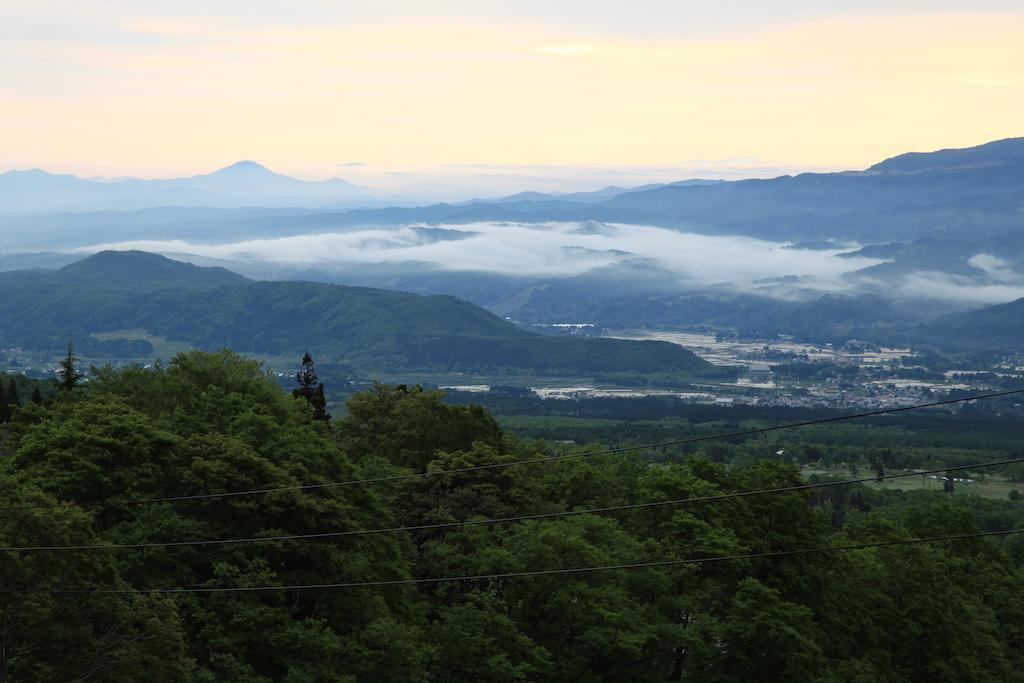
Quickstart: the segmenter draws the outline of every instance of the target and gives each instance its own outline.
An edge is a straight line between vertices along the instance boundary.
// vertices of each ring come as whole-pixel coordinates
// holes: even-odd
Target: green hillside
[[[1020,352],[1024,346],[1024,298],[1007,303],[989,306],[965,313],[944,316],[923,330],[923,334],[934,344],[948,349],[972,351],[976,350]]]
[[[144,356],[148,342],[140,341],[97,340],[90,335],[133,328],[205,349],[229,347],[245,352],[274,355],[297,354],[307,349],[330,361],[349,364],[362,371],[527,371],[539,374],[644,374],[706,376],[722,372],[683,348],[665,343],[544,336],[530,333],[474,305],[450,296],[422,296],[401,292],[305,282],[255,282],[218,268],[202,268],[141,252],[104,252],[50,273],[29,271],[0,273],[0,284],[7,295],[0,302],[0,346],[52,351],[62,348],[70,336],[87,352],[120,349]]]

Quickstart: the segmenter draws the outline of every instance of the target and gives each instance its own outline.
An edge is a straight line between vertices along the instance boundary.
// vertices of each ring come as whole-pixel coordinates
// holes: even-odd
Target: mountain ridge
[[[231,348],[248,353],[301,356],[307,349],[330,361],[350,365],[363,372],[430,371],[469,373],[512,372],[545,375],[622,377],[635,380],[642,376],[727,376],[730,372],[717,369],[684,348],[663,342],[629,342],[621,340],[544,336],[527,331],[471,303],[446,295],[425,296],[389,290],[296,281],[253,281],[223,269],[194,266],[144,252],[112,252],[108,250],[53,271],[11,271],[0,273],[0,284],[8,296],[0,300],[0,346],[52,351],[62,348],[70,335],[87,352],[97,345],[95,334],[142,329],[148,333],[207,349]],[[121,347],[139,340],[106,338],[104,343]],[[132,353],[140,355],[137,342]]]
[[[942,149],[929,152],[908,152],[891,157],[869,167],[867,172],[917,172],[941,169],[951,169],[975,166],[979,164],[1000,164],[1009,163],[1024,164],[1024,137],[1014,137],[992,141],[971,147]]]
[[[591,221],[646,224],[705,234],[743,235],[778,241],[847,240],[865,244],[896,241],[910,242],[925,237],[990,237],[1020,230],[1024,201],[1024,138],[1008,138],[969,148],[897,155],[861,171],[785,175],[774,178],[716,182],[678,182],[647,189],[642,187],[619,193],[618,188],[566,195],[528,193],[503,199],[415,206],[380,206],[379,199],[354,206],[325,205],[315,209],[297,208],[289,215],[279,213],[282,204],[265,192],[251,187],[243,200],[233,199],[233,206],[264,203],[266,214],[212,227],[199,219],[198,227],[213,240],[250,231],[270,235],[301,230],[343,229],[347,226],[394,226],[407,223],[467,223],[481,221],[519,221],[524,222]],[[161,194],[135,198],[143,204],[215,204],[217,187],[199,185],[166,187]],[[34,218],[8,218],[2,221],[8,228],[7,248],[36,248],[58,242],[32,242]],[[0,182],[0,212],[9,207],[13,190]],[[52,192],[36,193],[35,200],[52,203]],[[81,245],[81,236],[68,229],[64,234]],[[116,234],[103,236],[106,242],[121,241],[126,238]],[[37,221],[52,222],[51,214],[43,214]],[[92,183],[107,192],[112,184]],[[119,229],[137,240],[137,231]],[[178,235],[182,226],[172,226]]]
[[[148,290],[172,286],[188,286],[192,287],[219,286],[248,282],[248,279],[223,267],[202,267],[147,252],[135,250],[121,251],[105,250],[61,267],[55,271],[55,276],[66,281],[111,287],[123,286]]]
[[[952,350],[975,351],[999,351],[1006,352],[1019,351],[1024,333],[1024,297],[1007,303],[987,306],[967,312],[947,314],[924,328],[921,332],[928,336],[936,346]]]
[[[204,174],[164,179],[116,178],[83,178],[70,174],[56,174],[42,169],[10,170],[0,174],[0,212],[81,211],[119,209],[143,209],[158,206],[181,206],[238,207],[257,201],[268,207],[313,205],[381,197],[380,190],[357,185],[338,177],[314,181],[303,180],[277,173],[255,161],[243,160]]]

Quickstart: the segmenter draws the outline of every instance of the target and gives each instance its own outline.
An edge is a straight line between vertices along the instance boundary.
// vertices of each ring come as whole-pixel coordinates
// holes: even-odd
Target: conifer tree
[[[30,398],[31,402],[37,405],[42,405],[44,400],[41,392],[38,386],[34,386]]]
[[[4,396],[2,400],[6,405],[6,409],[8,421],[12,419],[14,409],[21,405],[16,384],[14,378],[12,377],[9,382]]]
[[[299,388],[293,390],[293,395],[297,397],[305,397],[313,409],[315,420],[324,421],[330,421],[330,416],[326,410],[326,401],[323,383],[317,384],[318,377],[315,371],[312,356],[307,351],[302,360],[302,369],[295,375]]]
[[[4,387],[2,382],[0,382],[0,424],[11,422],[12,414],[12,409],[9,403],[8,395],[7,391]]]
[[[67,349],[67,357],[59,363],[60,369],[58,372],[61,378],[60,389],[67,391],[71,391],[78,385],[82,377],[77,368],[78,359],[73,352],[72,342],[69,339]]]

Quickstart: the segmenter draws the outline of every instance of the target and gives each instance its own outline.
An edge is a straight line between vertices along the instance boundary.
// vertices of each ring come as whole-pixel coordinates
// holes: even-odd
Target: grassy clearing
[[[172,358],[179,353],[187,352],[193,350],[193,346],[187,342],[168,339],[162,336],[149,334],[143,329],[125,329],[91,334],[92,337],[100,341],[141,340],[148,341],[154,348],[153,356],[157,358],[168,359]]]
[[[974,482],[956,482],[956,492],[995,499],[1006,499],[1012,490],[1024,491],[1022,485],[998,476],[989,476],[981,479],[973,477]],[[905,491],[922,490],[943,491],[943,483],[941,479],[932,479],[940,475],[913,475],[896,479],[888,479],[881,482],[871,482],[866,485],[876,489]],[[807,477],[814,475],[821,476],[829,476],[846,479],[871,476],[871,471],[865,467],[858,468],[858,474],[853,475],[848,466],[829,469],[818,467],[804,467],[801,471]],[[894,470],[888,474],[902,474],[907,471]]]

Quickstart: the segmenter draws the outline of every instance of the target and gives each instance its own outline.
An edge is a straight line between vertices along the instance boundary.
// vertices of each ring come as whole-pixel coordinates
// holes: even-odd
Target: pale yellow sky
[[[34,167],[85,174],[165,176],[209,170],[239,159],[254,158],[276,169],[310,177],[345,174],[339,163],[359,161],[380,167],[399,168],[462,163],[592,165],[673,165],[685,160],[754,157],[790,164],[861,167],[901,151],[968,145],[1024,134],[1024,12],[913,12],[811,16],[694,31],[624,31],[552,17],[431,16],[422,13],[392,20],[369,14],[338,20],[329,15],[287,24],[243,21],[237,16],[211,17],[93,11],[68,29],[14,16],[16,4],[0,1],[0,24],[7,12],[22,23],[0,39],[0,169]]]

